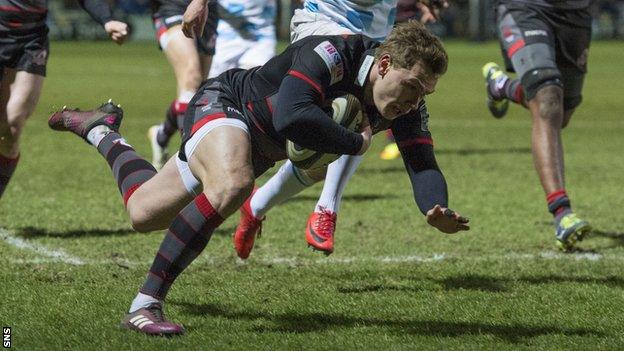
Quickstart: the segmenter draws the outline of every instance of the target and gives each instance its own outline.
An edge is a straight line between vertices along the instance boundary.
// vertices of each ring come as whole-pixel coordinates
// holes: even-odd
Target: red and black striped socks
[[[555,218],[555,221],[558,222],[560,218],[567,214],[572,212],[571,205],[570,201],[564,188],[558,190],[554,191],[547,195],[546,198],[548,205],[548,210],[552,213]]]
[[[198,196],[177,215],[169,228],[154,260],[140,293],[151,296],[163,301],[171,285],[178,276],[203,250],[207,244],[213,232],[224,220],[212,206],[203,192]]]
[[[189,104],[180,101],[176,99],[172,102],[167,111],[165,120],[160,126],[157,133],[156,138],[158,144],[162,147],[166,147],[170,139],[178,130],[182,131],[183,127],[184,115]]]
[[[7,186],[11,177],[16,169],[19,159],[19,155],[15,158],[9,158],[4,156],[0,154],[0,199],[3,193]]]
[[[107,161],[117,182],[125,205],[133,192],[157,173],[154,167],[147,161],[137,154],[135,150],[116,132],[109,132],[101,141],[97,147],[98,150]]]

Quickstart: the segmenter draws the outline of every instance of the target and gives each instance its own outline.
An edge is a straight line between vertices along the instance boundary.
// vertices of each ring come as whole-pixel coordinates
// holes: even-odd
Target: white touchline
[[[392,264],[401,263],[436,263],[444,261],[470,262],[499,261],[561,260],[590,261],[594,262],[603,260],[618,261],[624,261],[624,256],[615,254],[604,254],[591,252],[569,253],[563,253],[555,251],[544,251],[534,253],[510,252],[495,254],[488,254],[476,253],[464,256],[456,254],[438,253],[425,253],[418,255],[377,256],[347,256],[343,257],[336,255],[329,257],[316,258],[304,257],[283,257],[264,255],[253,256],[248,260],[236,259],[236,264],[243,265],[281,265],[293,267],[311,265],[346,265],[364,263]],[[0,239],[17,248],[35,252],[44,257],[28,259],[8,259],[13,264],[30,264],[63,263],[75,265],[102,265],[109,264],[118,265],[126,268],[143,266],[148,268],[152,260],[143,262],[113,259],[84,259],[69,255],[60,249],[54,250],[45,247],[14,236],[9,232],[0,227]],[[205,252],[193,265],[213,265],[230,259],[228,258],[220,259],[210,255],[210,252]]]
[[[61,250],[52,250],[42,245],[30,242],[14,236],[9,232],[2,228],[0,228],[0,239],[17,248],[20,249],[34,252],[42,256],[50,258],[56,261],[74,265],[83,265],[87,263],[79,258],[68,254]]]

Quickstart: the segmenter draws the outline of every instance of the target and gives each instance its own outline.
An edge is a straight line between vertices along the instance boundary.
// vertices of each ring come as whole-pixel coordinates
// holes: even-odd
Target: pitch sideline
[[[0,239],[12,246],[19,249],[33,252],[44,258],[35,259],[35,261],[48,262],[60,262],[72,265],[84,265],[88,263],[85,260],[68,254],[61,249],[51,249],[39,244],[33,243],[23,239],[16,237],[6,230],[0,227]],[[18,259],[13,261],[19,261]]]
[[[449,255],[445,253],[435,253],[423,255],[384,256],[362,257],[332,257],[313,259],[315,258],[287,257],[258,257],[245,261],[237,259],[235,264],[244,265],[249,264],[299,266],[333,264],[345,265],[367,263],[391,264],[402,263],[432,263],[446,261],[517,261],[540,260],[570,260],[595,262],[603,260],[624,261],[624,257],[617,255],[608,255],[591,252],[569,253],[562,253],[554,251],[544,251],[536,254],[530,253],[509,252],[505,254],[483,255],[478,255],[466,257],[457,255]],[[67,254],[62,248],[54,249],[16,237],[6,230],[0,227],[0,239],[12,246],[22,250],[34,252],[42,257],[30,259],[15,259],[9,258],[9,262],[16,264],[37,264],[60,263],[75,265],[94,265],[111,264],[128,268],[132,266],[149,266],[150,262],[144,262],[108,259],[100,260],[90,260]],[[202,263],[214,264],[218,262],[208,254],[198,259]]]

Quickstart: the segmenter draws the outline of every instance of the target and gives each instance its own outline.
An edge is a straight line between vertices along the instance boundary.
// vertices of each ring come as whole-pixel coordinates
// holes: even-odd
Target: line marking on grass
[[[392,264],[401,263],[433,263],[445,261],[463,261],[467,262],[500,261],[561,260],[568,260],[596,262],[601,260],[624,261],[624,256],[612,254],[605,254],[590,252],[565,253],[554,251],[544,251],[535,253],[510,252],[499,254],[477,254],[465,256],[455,254],[435,253],[420,255],[376,256],[344,257],[336,256],[316,258],[302,257],[283,257],[258,255],[247,260],[236,259],[235,264],[240,265],[283,265],[291,267],[313,265],[345,265],[367,263]],[[124,268],[139,267],[144,266],[148,268],[152,261],[131,261],[123,259],[84,259],[69,255],[61,249],[52,250],[39,244],[35,244],[14,236],[9,232],[0,227],[0,238],[11,245],[20,249],[36,252],[43,257],[28,259],[8,259],[13,264],[34,264],[63,263],[75,265],[116,265]],[[222,259],[211,256],[209,251],[196,260],[196,264],[222,264],[230,260],[229,258]]]
[[[13,236],[10,232],[0,227],[0,239],[1,239],[10,245],[19,249],[34,252],[41,256],[45,257],[49,260],[56,262],[60,262],[73,265],[83,265],[87,263],[84,260],[66,253],[61,249],[53,250],[39,244],[33,243],[23,239]]]

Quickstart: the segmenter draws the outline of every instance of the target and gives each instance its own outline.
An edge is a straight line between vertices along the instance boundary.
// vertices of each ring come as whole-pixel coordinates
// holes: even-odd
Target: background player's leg
[[[23,71],[16,71],[12,69],[4,68],[0,85],[0,198],[8,184],[8,183],[16,168],[19,158],[19,138],[27,120],[34,110],[38,101],[42,88],[44,77]]]
[[[263,65],[276,55],[276,39],[261,39],[263,40],[247,41],[246,45],[247,48],[239,60],[239,67],[242,68],[247,69]]]
[[[559,86],[549,85],[539,90],[534,99],[529,101],[529,108],[531,112],[533,120],[532,137],[532,142],[534,163],[540,179],[543,188],[546,194],[549,194],[564,187],[563,164],[563,157],[560,132],[563,120],[563,91]]]
[[[188,105],[204,77],[202,69],[202,61],[198,52],[195,40],[185,37],[181,29],[180,24],[167,29],[167,42],[163,50],[174,71],[177,85],[177,93],[176,98],[170,105],[166,113],[164,121],[159,125],[151,127],[148,134],[152,144],[153,158],[152,162],[157,169],[161,168],[167,160],[168,156],[166,149],[170,139],[176,132],[182,128],[181,121]]]

